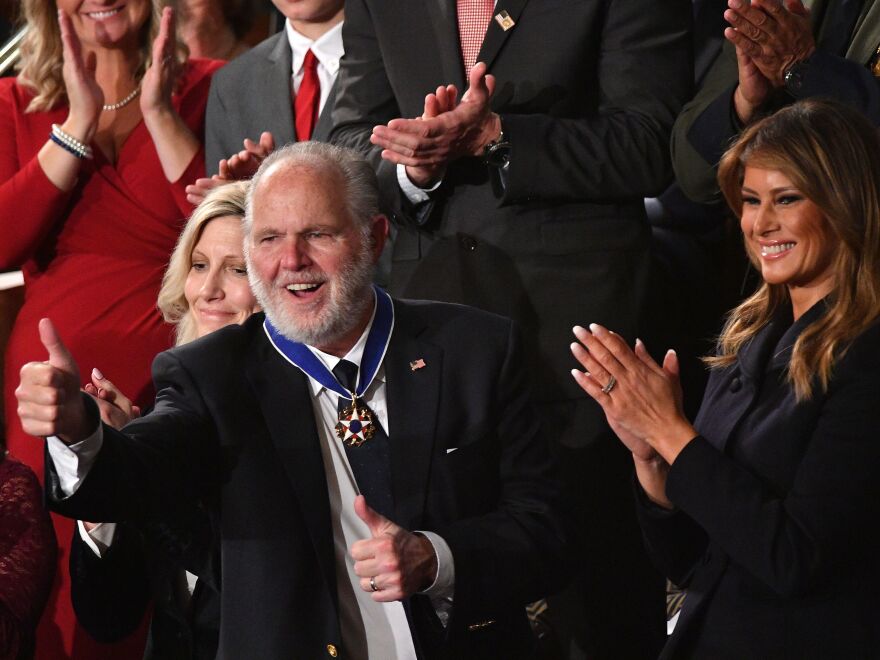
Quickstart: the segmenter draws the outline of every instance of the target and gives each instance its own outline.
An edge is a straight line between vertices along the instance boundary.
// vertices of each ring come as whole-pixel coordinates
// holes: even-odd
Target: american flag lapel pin
[[[424,359],[420,358],[414,360],[409,363],[410,368],[413,372],[426,366]]]
[[[514,19],[512,18],[506,10],[503,10],[494,16],[494,19],[505,32],[509,30],[514,27],[515,23]]]

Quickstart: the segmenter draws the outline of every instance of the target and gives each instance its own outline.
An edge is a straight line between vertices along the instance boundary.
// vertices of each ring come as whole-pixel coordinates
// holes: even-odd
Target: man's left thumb
[[[354,508],[355,512],[362,521],[366,523],[370,530],[372,538],[376,538],[380,536],[384,533],[387,522],[386,518],[372,509],[367,503],[364,495],[359,495],[355,497]]]

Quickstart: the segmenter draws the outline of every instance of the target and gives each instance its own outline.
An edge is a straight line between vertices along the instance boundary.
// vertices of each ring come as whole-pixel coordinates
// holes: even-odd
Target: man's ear
[[[383,214],[377,214],[370,219],[371,227],[372,249],[375,263],[379,258],[389,235],[390,227],[388,218]]]

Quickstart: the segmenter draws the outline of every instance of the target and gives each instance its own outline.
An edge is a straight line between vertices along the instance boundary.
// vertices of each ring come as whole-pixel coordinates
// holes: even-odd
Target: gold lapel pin
[[[503,10],[494,16],[494,19],[505,32],[509,30],[515,26],[515,21],[509,14],[506,10]]]
[[[422,368],[426,366],[424,359],[420,358],[410,362],[409,364],[411,371],[415,371]]]

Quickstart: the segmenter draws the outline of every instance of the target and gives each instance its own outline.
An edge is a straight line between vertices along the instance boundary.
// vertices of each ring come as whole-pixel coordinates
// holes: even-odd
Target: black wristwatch
[[[511,148],[511,144],[506,138],[502,127],[498,139],[493,141],[486,145],[484,149],[483,158],[487,165],[503,170],[508,168],[510,160]]]
[[[785,71],[783,80],[786,90],[793,95],[797,95],[800,91],[803,85],[804,77],[806,75],[810,60],[810,58],[808,58],[794,63]]]

